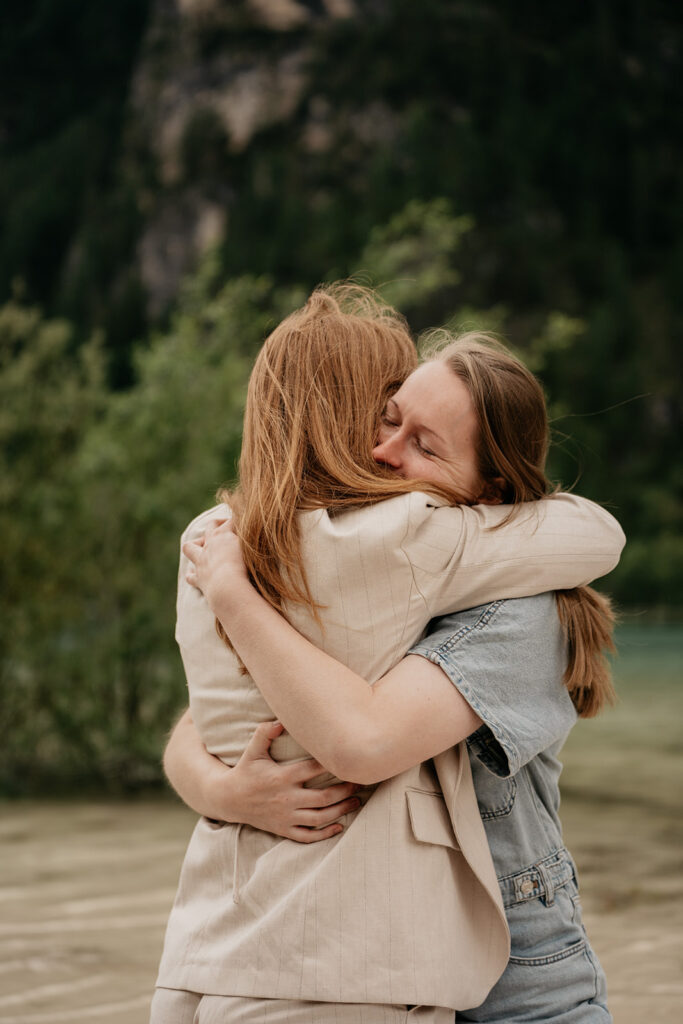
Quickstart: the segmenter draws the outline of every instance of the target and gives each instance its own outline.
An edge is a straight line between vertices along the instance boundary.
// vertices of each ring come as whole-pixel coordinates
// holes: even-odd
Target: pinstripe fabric
[[[203,996],[191,992],[158,988],[152,1004],[150,1024],[254,1024],[453,1024],[453,1012],[447,1009],[417,1006],[410,1010],[405,1006],[394,1006],[386,1004],[353,1004],[325,1003],[295,1000],[249,999],[227,996]]]
[[[478,1005],[504,969],[508,954],[508,937],[498,888],[477,806],[466,752],[459,748],[368,791],[363,806],[346,820],[342,835],[309,847],[246,827],[198,822],[183,865],[177,898],[170,918],[158,985],[209,994],[350,1003],[413,1004],[460,1008]],[[422,494],[413,494],[333,517],[321,510],[300,515],[302,547],[312,594],[322,606],[323,630],[300,608],[289,609],[291,622],[312,641],[374,682],[414,644],[432,616],[492,599],[575,586],[609,570],[615,563],[624,537],[613,519],[592,503],[564,495],[525,509],[515,521],[490,532],[485,527],[500,524],[508,511],[500,507],[448,508]],[[200,594],[185,583],[186,561],[180,560],[177,636],[187,674],[193,718],[209,750],[234,765],[257,723],[274,717],[249,677],[239,674],[236,660],[216,636],[212,614]],[[287,762],[307,755],[287,734],[272,743],[274,759]],[[224,507],[203,514],[191,524],[183,538],[198,536]]]

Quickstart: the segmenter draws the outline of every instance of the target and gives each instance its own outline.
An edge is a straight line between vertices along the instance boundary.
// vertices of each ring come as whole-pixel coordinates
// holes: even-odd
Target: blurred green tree
[[[210,256],[186,290],[168,331],[135,355],[136,384],[125,392],[108,393],[103,386],[103,367],[97,340],[81,348],[76,362],[68,351],[72,334],[64,323],[43,320],[37,312],[10,303],[0,317],[3,358],[0,386],[2,440],[5,453],[1,523],[8,543],[3,564],[1,719],[7,739],[1,781],[4,789],[17,791],[77,779],[124,790],[159,778],[161,739],[174,711],[185,700],[182,670],[172,637],[179,534],[190,519],[212,503],[217,488],[235,477],[246,380],[254,352],[267,330],[301,300],[300,292],[277,290],[267,278],[245,278],[218,285]]]
[[[77,467],[81,442],[103,413],[107,396],[100,340],[96,337],[75,349],[74,330],[66,321],[44,319],[38,311],[13,300],[0,309],[0,528],[3,538],[3,555],[0,565],[0,727],[4,736],[1,782],[32,786],[41,763],[57,756],[61,764],[66,753],[90,742],[71,731],[70,687],[64,687],[71,663],[87,658],[73,630],[83,610],[80,589],[83,565],[82,507]]]
[[[5,740],[0,787],[5,792],[35,791],[79,780],[121,791],[159,779],[162,735],[185,698],[182,670],[172,637],[179,534],[190,519],[212,503],[217,488],[235,477],[246,383],[253,356],[269,329],[306,298],[304,288],[278,288],[269,276],[226,277],[220,251],[214,249],[185,284],[168,325],[135,350],[133,384],[126,390],[110,391],[99,337],[80,343],[74,328],[14,299],[0,309],[0,525],[5,543],[0,571],[0,724]],[[473,306],[465,282],[473,222],[441,197],[430,201],[413,201],[372,232],[355,263],[359,276],[377,286],[419,326],[442,322],[454,329],[493,329],[515,347],[545,383],[556,440],[551,457],[552,475],[611,505],[636,536],[607,586],[623,602],[677,603],[683,552],[675,527],[680,518],[680,477],[674,469],[676,386],[664,339],[672,329],[657,288],[633,289],[618,260],[609,283],[611,298],[588,306],[582,316],[558,307]],[[649,350],[642,353],[633,340],[642,332],[650,338]]]

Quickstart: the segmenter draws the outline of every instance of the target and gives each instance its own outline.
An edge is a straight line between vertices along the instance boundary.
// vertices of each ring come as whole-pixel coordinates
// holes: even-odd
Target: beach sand
[[[0,813],[0,1024],[145,1024],[167,917],[173,898],[182,856],[196,817],[170,797],[129,802],[20,802],[3,804]],[[683,832],[680,796],[683,761],[680,724],[683,718],[677,634],[662,632],[654,646],[636,631],[619,669],[621,701],[617,709],[576,727],[565,749],[561,812],[567,844],[577,860],[587,932],[606,970],[614,1024],[670,1024],[683,1019],[683,874],[680,862]]]

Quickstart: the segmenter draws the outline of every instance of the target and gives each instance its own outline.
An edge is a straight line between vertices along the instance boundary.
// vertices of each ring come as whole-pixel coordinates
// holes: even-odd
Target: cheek
[[[457,503],[468,504],[473,503],[478,492],[476,482],[469,466],[457,463],[447,465],[435,463],[421,466],[421,471],[416,475],[430,482],[444,485],[452,494],[454,499]]]
[[[472,447],[471,456],[469,463],[469,472],[471,487],[476,494],[480,494],[483,487],[483,479],[480,472],[480,462],[476,450]]]

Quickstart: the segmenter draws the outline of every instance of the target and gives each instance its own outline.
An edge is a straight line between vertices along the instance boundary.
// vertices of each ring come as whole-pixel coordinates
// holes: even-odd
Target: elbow
[[[617,547],[616,560],[615,564],[617,564],[625,546],[626,542],[626,536],[620,524],[618,522],[616,523],[617,529]]]
[[[173,789],[177,790],[179,775],[176,762],[175,751],[172,742],[170,741],[163,753],[162,762],[163,772],[168,783]]]
[[[615,517],[601,506],[583,499],[590,516],[587,522],[589,532],[587,536],[591,542],[593,555],[592,580],[610,573],[618,565],[626,540],[623,529]]]
[[[162,757],[162,768],[167,779],[169,779],[174,767],[173,756],[173,738],[171,734],[166,744]]]
[[[341,780],[361,786],[369,786],[383,781],[387,776],[377,765],[362,755],[351,757],[340,763],[334,773]]]
[[[370,785],[380,780],[374,777],[374,773],[366,753],[355,744],[350,744],[337,747],[334,751],[323,751],[317,755],[317,760],[332,774],[343,781],[363,786]]]
[[[374,730],[367,728],[362,730],[356,729],[339,738],[333,749],[324,752],[324,756],[318,756],[318,760],[332,773],[341,780],[363,786],[372,785],[387,779],[394,773],[390,768],[388,754],[384,754],[381,736],[376,735]]]
[[[618,564],[626,542],[626,537],[622,528],[615,518],[610,517],[612,521],[610,534],[607,539],[609,547],[606,559],[606,565],[603,575],[611,572]]]
[[[592,501],[571,495],[557,495],[570,500],[570,507],[578,508],[583,514],[583,523],[579,530],[579,535],[590,544],[589,550],[593,560],[593,579],[611,572],[617,566],[626,541],[625,533],[618,521],[607,509]]]
[[[350,776],[344,777],[344,781],[351,782],[363,787],[377,784],[384,781],[391,776],[376,763],[358,763],[355,770],[352,770]]]

